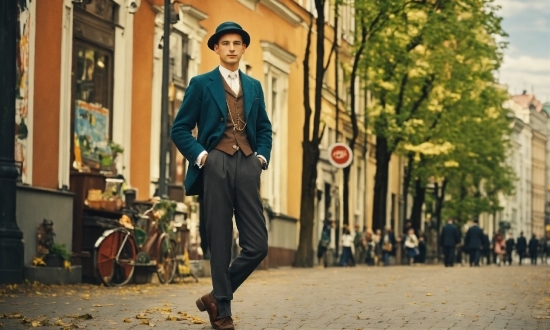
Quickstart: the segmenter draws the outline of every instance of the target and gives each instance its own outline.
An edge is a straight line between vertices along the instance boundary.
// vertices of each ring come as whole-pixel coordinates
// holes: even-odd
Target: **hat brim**
[[[208,47],[212,50],[214,50],[214,46],[218,41],[220,37],[226,34],[232,33],[236,33],[242,36],[243,44],[244,44],[248,46],[250,43],[250,38],[249,34],[245,31],[241,29],[225,29],[214,34],[210,37],[207,43]]]

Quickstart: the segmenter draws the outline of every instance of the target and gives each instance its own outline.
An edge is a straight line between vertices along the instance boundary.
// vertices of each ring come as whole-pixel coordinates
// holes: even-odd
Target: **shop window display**
[[[109,53],[84,45],[76,45],[76,52],[74,126],[74,147],[75,159],[73,164],[76,169],[81,170],[91,169],[102,170],[108,170],[112,167],[113,161],[112,151],[109,144],[111,129],[111,112],[110,73],[111,57]]]

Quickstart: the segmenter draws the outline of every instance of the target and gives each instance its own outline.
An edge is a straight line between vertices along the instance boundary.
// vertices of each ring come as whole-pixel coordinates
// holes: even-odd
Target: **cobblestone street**
[[[419,329],[550,329],[550,266],[524,266],[500,267],[492,266],[476,268],[463,267],[447,268],[440,266],[416,266],[370,267],[360,266],[352,268],[281,269],[255,272],[236,294],[233,307],[236,329],[392,329],[400,328]],[[115,329],[146,329],[152,327],[163,329],[210,329],[207,313],[200,313],[195,306],[195,300],[210,289],[210,281],[202,278],[199,283],[189,282],[166,285],[130,285],[120,288],[109,288],[88,284],[59,286],[21,285],[15,288],[3,287],[0,297],[0,322],[6,329],[23,329],[34,326],[54,325],[58,328]]]

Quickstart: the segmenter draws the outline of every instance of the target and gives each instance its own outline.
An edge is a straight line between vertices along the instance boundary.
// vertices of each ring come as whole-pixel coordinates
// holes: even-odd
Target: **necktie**
[[[237,81],[238,77],[236,72],[232,72],[228,74],[229,79],[229,83],[230,87],[236,96],[237,95],[238,95],[239,90],[238,83]]]

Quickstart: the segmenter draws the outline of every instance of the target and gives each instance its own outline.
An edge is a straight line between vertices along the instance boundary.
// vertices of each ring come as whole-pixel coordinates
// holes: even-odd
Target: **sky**
[[[499,16],[503,17],[502,26],[505,32],[509,35],[505,40],[509,43],[504,52],[504,62],[498,75],[500,82],[508,86],[509,94],[521,94],[523,90],[527,90],[530,95],[532,91],[541,102],[550,102],[550,0],[496,0],[494,1],[503,8],[499,12]]]

